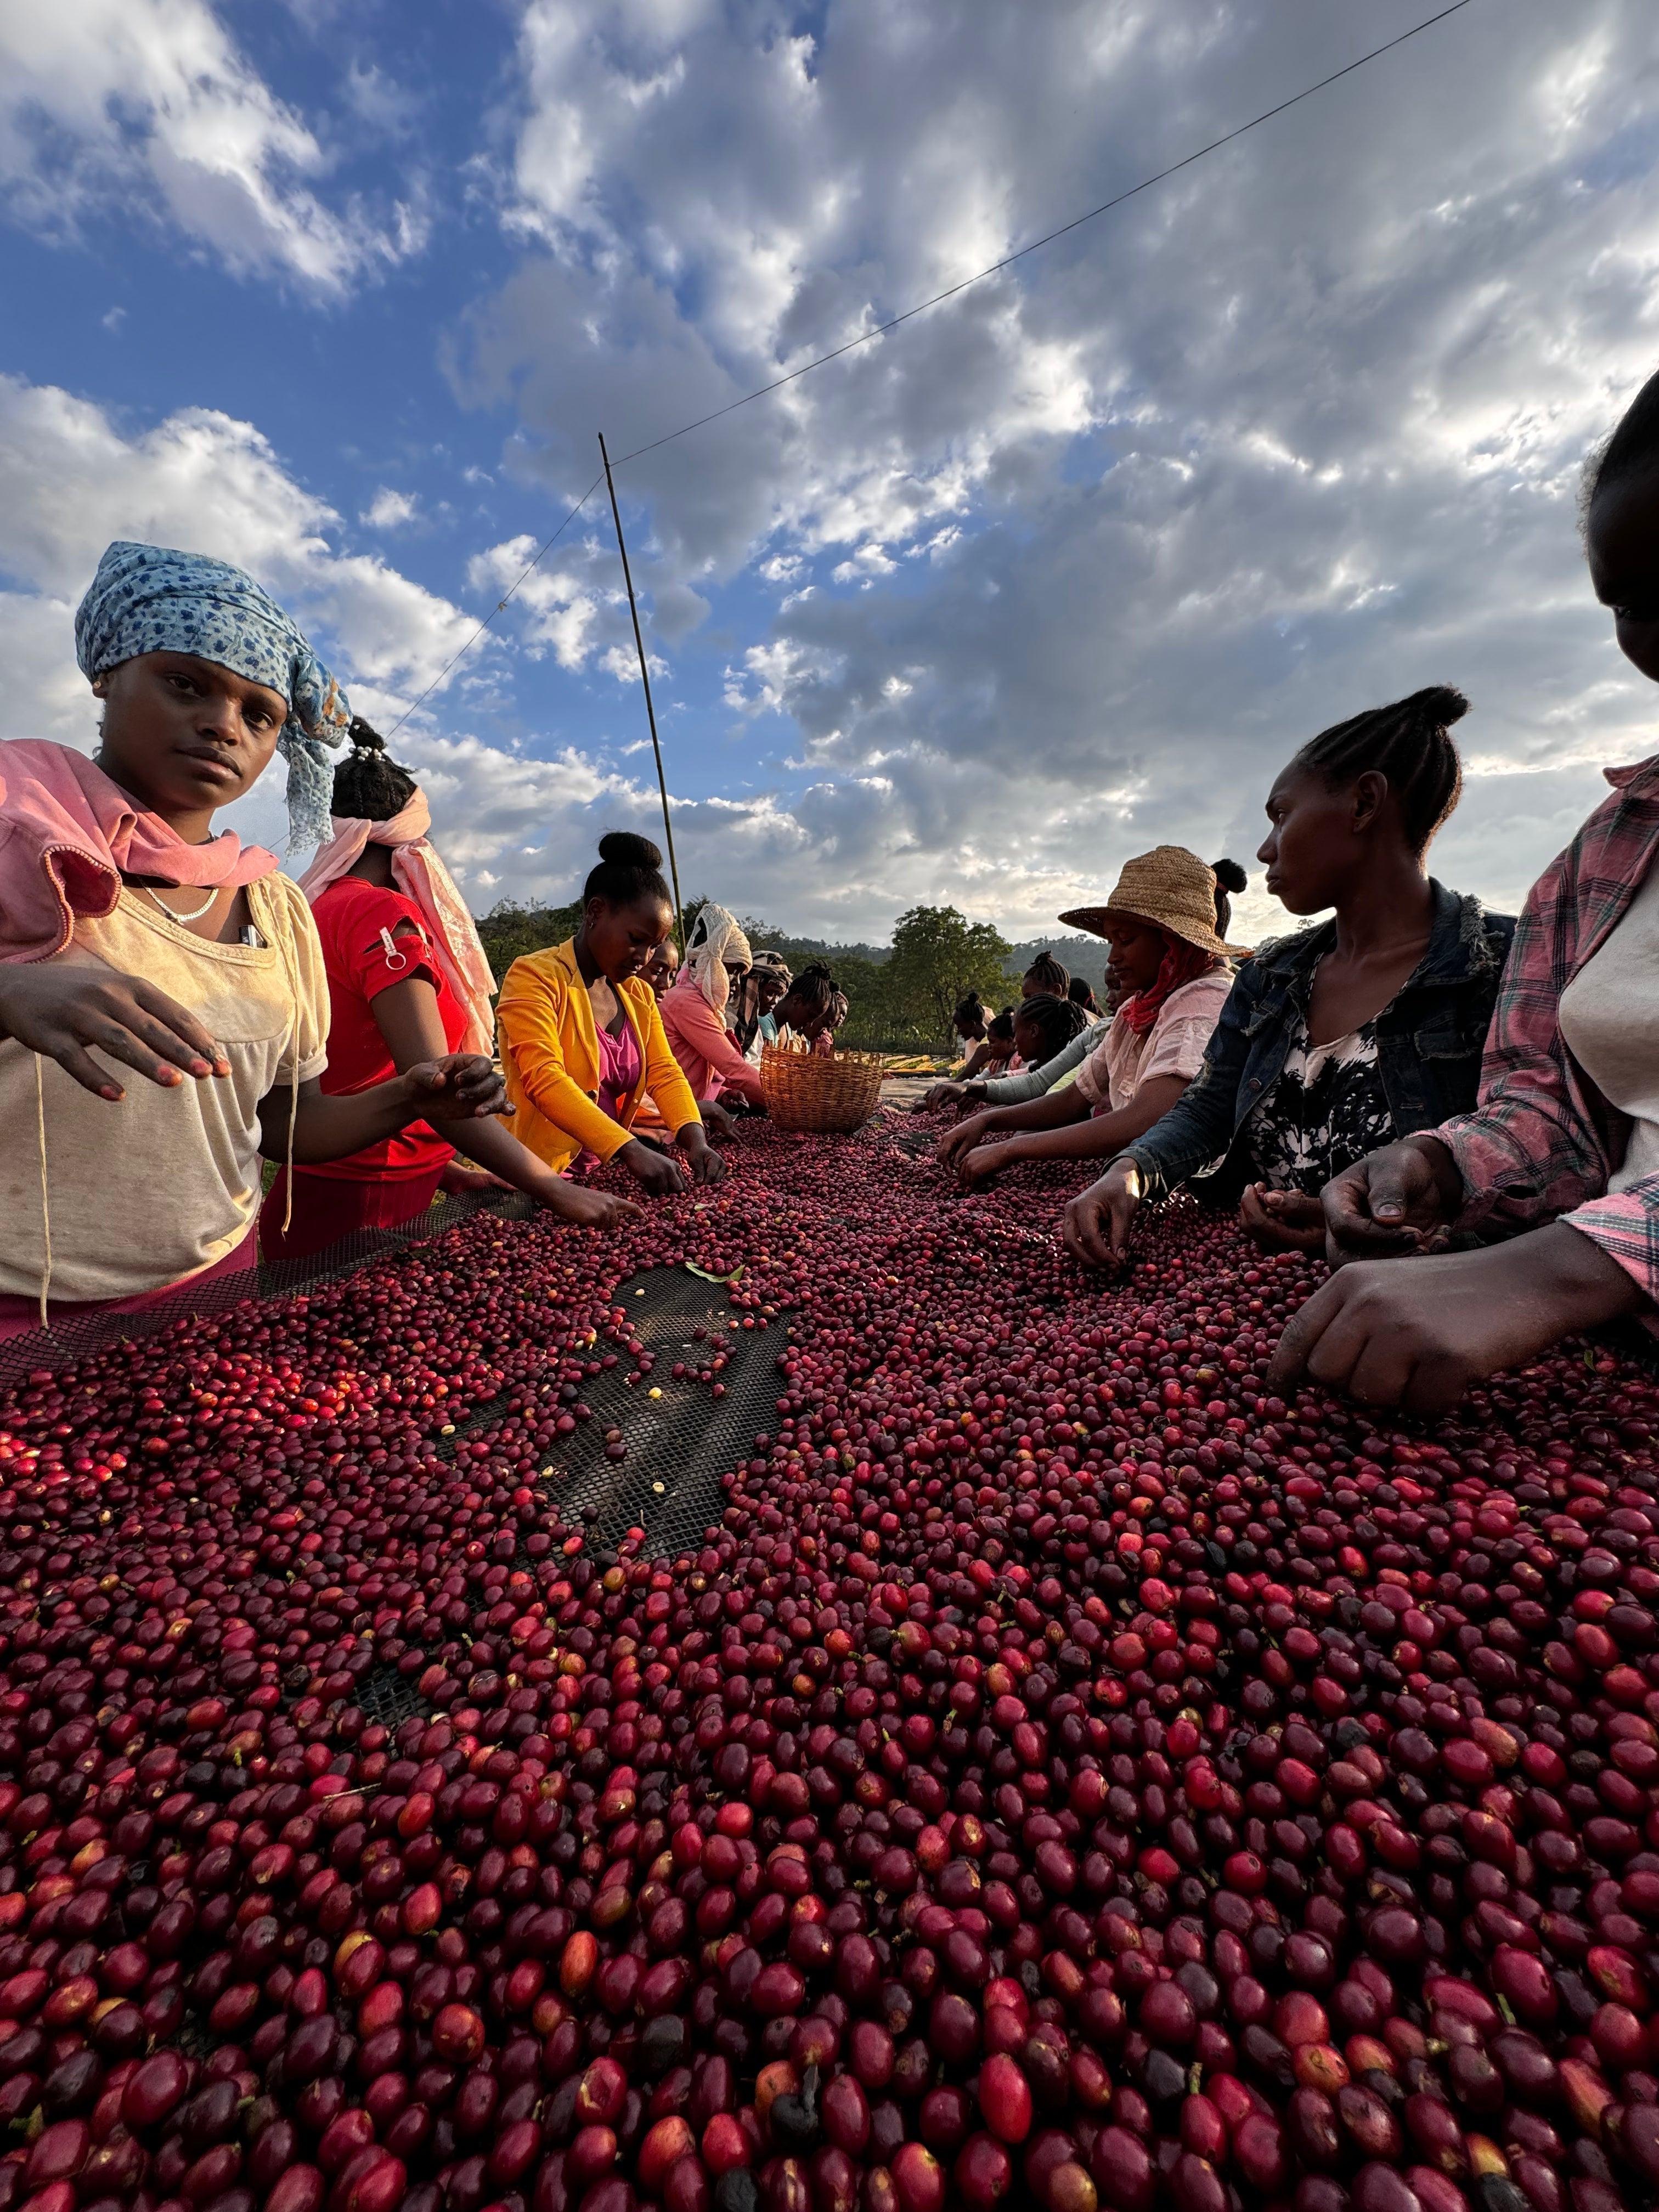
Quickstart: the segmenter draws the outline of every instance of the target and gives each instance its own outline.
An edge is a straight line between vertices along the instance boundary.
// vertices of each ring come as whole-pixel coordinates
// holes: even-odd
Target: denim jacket
[[[1210,1186],[1212,1195],[1231,1200],[1245,1178],[1238,1162],[1249,1116],[1273,1094],[1288,1057],[1297,1012],[1305,1017],[1316,965],[1335,943],[1335,923],[1263,944],[1239,971],[1198,1074],[1170,1111],[1121,1155],[1136,1161],[1149,1199],[1164,1197],[1213,1162],[1226,1161]],[[1397,1137],[1434,1126],[1474,1106],[1483,1048],[1515,923],[1513,917],[1486,913],[1477,898],[1457,895],[1431,879],[1435,918],[1423,960],[1376,1021],[1379,1069]]]

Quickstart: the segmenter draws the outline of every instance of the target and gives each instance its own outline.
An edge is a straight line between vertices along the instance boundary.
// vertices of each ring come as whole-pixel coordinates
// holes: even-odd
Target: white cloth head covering
[[[470,910],[426,834],[431,824],[428,801],[419,789],[398,814],[382,820],[332,817],[332,834],[299,881],[313,905],[327,885],[350,871],[369,842],[391,848],[392,875],[400,890],[416,902],[431,929],[438,962],[467,1016],[460,1050],[488,1055],[494,1050],[494,1019],[490,1000],[495,983]]]
[[[728,909],[708,902],[700,910],[687,946],[684,969],[678,988],[684,988],[688,975],[716,1013],[724,1012],[731,987],[726,963],[748,968],[753,957],[746,937]]]

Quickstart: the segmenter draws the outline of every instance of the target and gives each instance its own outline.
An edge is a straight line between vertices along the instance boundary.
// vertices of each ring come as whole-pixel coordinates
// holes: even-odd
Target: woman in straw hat
[[[1110,946],[1109,972],[1122,995],[1113,1023],[1073,1083],[1026,1104],[997,1109],[969,1117],[940,1143],[939,1156],[969,1186],[978,1186],[1018,1160],[1109,1158],[1155,1123],[1176,1103],[1197,1070],[1232,982],[1231,948],[1219,933],[1230,914],[1226,890],[1243,888],[1243,872],[1228,860],[1211,867],[1183,848],[1163,846],[1127,862],[1105,906],[1073,911],[1060,919],[1104,938]],[[1006,1130],[1006,1142],[987,1143]]]
[[[1066,1210],[1065,1239],[1085,1264],[1106,1265],[1124,1251],[1130,1225],[1145,1199],[1164,1197],[1225,1154],[1225,1166],[1205,1183],[1217,1200],[1240,1200],[1242,1224],[1263,1249],[1323,1249],[1320,1188],[1376,1147],[1474,1106],[1486,1037],[1514,924],[1430,878],[1424,855],[1460,795],[1462,766],[1448,728],[1468,708],[1460,693],[1435,686],[1329,728],[1302,749],[1277,779],[1266,804],[1271,828],[1260,850],[1268,887],[1294,915],[1335,909],[1332,921],[1262,946],[1239,975],[1197,1078],[1170,1115],[1126,1150]]]

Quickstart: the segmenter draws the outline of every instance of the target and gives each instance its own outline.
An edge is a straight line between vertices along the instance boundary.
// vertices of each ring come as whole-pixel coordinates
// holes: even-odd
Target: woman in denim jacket
[[[1447,726],[1468,710],[1462,694],[1437,686],[1327,730],[1298,753],[1275,783],[1266,805],[1272,827],[1261,850],[1268,886],[1294,914],[1335,908],[1333,921],[1264,945],[1239,971],[1199,1073],[1174,1107],[1066,1208],[1066,1245],[1090,1266],[1121,1261],[1138,1209],[1219,1163],[1209,1188],[1229,1197],[1243,1185],[1242,1224],[1263,1249],[1322,1249],[1325,1231],[1317,1194],[1323,1184],[1380,1145],[1469,1109],[1476,1096],[1484,1042],[1514,925],[1428,877],[1423,856],[1461,794],[1461,764]]]

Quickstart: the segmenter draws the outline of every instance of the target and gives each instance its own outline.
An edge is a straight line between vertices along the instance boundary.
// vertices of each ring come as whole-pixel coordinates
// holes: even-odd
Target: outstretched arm
[[[607,1228],[641,1211],[633,1201],[582,1188],[552,1172],[498,1119],[473,1123],[463,1133],[467,1158],[556,1215],[586,1225]],[[371,1003],[376,1024],[400,1074],[424,1061],[439,1060],[447,1049],[436,991],[426,976],[416,975],[376,994]]]
[[[981,1147],[968,1153],[959,1163],[958,1172],[964,1182],[977,1185],[1019,1160],[1112,1158],[1165,1114],[1186,1089],[1187,1079],[1164,1075],[1144,1083],[1125,1107],[1114,1112],[1013,1136],[1005,1144]],[[1087,1101],[1079,1097],[1076,1107],[1086,1109]],[[1073,1095],[1070,1091],[1050,1095],[1064,1099]]]

